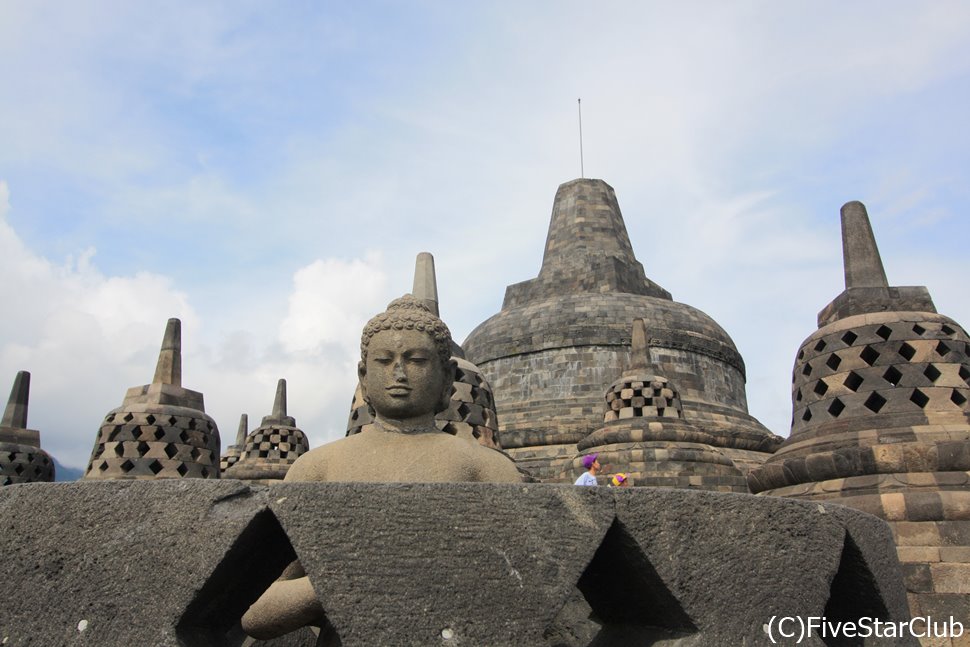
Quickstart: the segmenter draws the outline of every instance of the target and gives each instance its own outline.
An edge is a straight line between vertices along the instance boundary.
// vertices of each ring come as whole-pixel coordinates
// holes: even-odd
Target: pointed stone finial
[[[287,405],[286,380],[281,378],[278,382],[274,403],[272,414],[275,419],[284,419],[287,415]]]
[[[435,316],[439,316],[438,297],[434,261],[433,255],[428,252],[422,252],[417,254],[412,295],[421,301]]]
[[[16,376],[0,426],[15,429],[26,429],[27,421],[30,378],[30,373],[26,371],[19,371]]]
[[[245,444],[246,437],[248,434],[248,414],[242,413],[240,419],[236,438],[235,445],[241,447]]]
[[[631,358],[629,370],[641,373],[649,372],[651,368],[651,363],[649,357],[649,347],[647,342],[647,338],[645,322],[642,318],[637,318],[633,320],[631,343]]]
[[[870,287],[887,288],[889,285],[865,206],[860,201],[851,201],[842,206],[841,214],[845,283],[846,288]]]
[[[176,386],[181,386],[181,324],[178,318],[170,318],[167,323],[153,381],[154,384],[170,384]]]

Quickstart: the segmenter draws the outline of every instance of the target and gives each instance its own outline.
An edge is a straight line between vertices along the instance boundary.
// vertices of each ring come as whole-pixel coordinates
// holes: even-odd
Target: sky
[[[967,326],[970,316],[965,255],[970,235],[970,8],[967,2],[443,2],[165,2],[0,0],[0,362],[0,390],[22,369],[32,373],[28,427],[41,431],[42,445],[64,465],[85,466],[103,415],[120,405],[126,388],[150,382],[167,318],[182,318],[183,386],[202,392],[227,446],[234,439],[240,414],[248,412],[251,430],[271,410],[277,379],[288,380],[289,411],[315,446],[343,436],[354,388],[360,329],[368,318],[411,288],[415,256],[425,250],[435,256],[441,314],[459,342],[501,307],[505,286],[537,276],[556,187],[580,176],[577,98],[582,98],[583,170],[614,187],[635,252],[653,281],[712,317],[732,336],[746,362],[749,411],[778,435],[789,434],[791,370],[798,345],[816,329],[816,313],[843,290],[839,208],[850,199],[866,203],[891,285],[927,285],[940,312]]]

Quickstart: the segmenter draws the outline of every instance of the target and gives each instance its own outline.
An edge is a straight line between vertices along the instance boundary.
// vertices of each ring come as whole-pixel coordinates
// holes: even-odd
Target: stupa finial
[[[245,443],[246,437],[248,433],[248,414],[242,413],[240,419],[235,444],[237,446],[242,447]]]
[[[153,381],[156,384],[170,384],[176,386],[181,386],[181,321],[176,318],[170,318],[167,323]]]
[[[841,214],[845,283],[846,288],[868,287],[887,288],[889,285],[865,205],[858,201],[851,201],[842,206]]]
[[[19,371],[16,376],[0,426],[15,429],[27,429],[27,422],[30,378],[30,373],[26,371]]]
[[[417,254],[412,295],[421,301],[435,316],[439,316],[439,311],[434,259],[431,253],[427,252]]]

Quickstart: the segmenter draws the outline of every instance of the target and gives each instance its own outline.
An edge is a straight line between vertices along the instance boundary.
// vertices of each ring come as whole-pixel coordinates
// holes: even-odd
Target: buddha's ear
[[[445,364],[444,377],[442,389],[442,395],[436,413],[446,410],[450,406],[451,396],[454,390],[454,384],[457,373],[457,362],[452,358]]]
[[[366,403],[367,399],[367,395],[365,383],[366,371],[366,364],[361,360],[358,364],[358,370],[359,386],[362,398]]]

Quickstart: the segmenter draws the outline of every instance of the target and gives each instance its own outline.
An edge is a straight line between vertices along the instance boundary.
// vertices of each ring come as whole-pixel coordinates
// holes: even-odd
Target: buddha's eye
[[[376,363],[383,365],[388,365],[394,360],[389,356],[377,356],[373,358]]]

